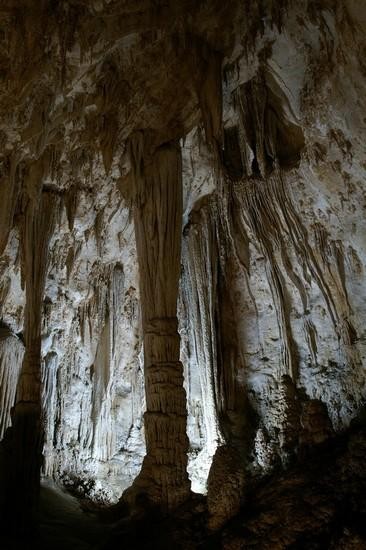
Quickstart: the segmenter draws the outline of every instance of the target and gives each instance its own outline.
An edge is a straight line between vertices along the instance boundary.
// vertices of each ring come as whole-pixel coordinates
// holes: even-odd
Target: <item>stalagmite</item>
[[[149,142],[142,132],[131,139],[131,155],[135,192],[133,208],[139,269],[143,334],[146,410],[144,415],[146,444],[146,453],[141,472],[126,497],[145,492],[150,500],[164,510],[173,509],[188,497],[190,489],[187,471],[188,438],[186,432],[187,415],[186,396],[183,384],[183,369],[180,359],[180,338],[178,332],[177,303],[180,268],[182,222],[182,176],[181,153],[178,143],[161,144],[156,150],[149,150]]]

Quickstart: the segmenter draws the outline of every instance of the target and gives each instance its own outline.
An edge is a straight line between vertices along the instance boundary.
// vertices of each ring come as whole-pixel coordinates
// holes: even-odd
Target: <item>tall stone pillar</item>
[[[141,471],[129,493],[144,492],[153,504],[166,511],[174,508],[188,498],[190,490],[187,468],[188,439],[186,432],[187,417],[186,394],[183,385],[183,367],[180,361],[180,339],[177,328],[177,302],[180,272],[182,221],[182,174],[181,151],[178,143],[167,143],[149,153],[143,133],[134,136],[131,146],[131,158],[133,166],[135,193],[133,209],[140,278],[140,290],[143,328],[146,411],[144,416],[146,445],[146,454]]]
[[[15,524],[18,534],[25,534],[33,528],[37,513],[40,483],[40,472],[42,460],[43,432],[41,396],[41,333],[42,309],[48,262],[49,241],[53,231],[57,196],[50,192],[41,192],[38,201],[35,197],[29,200],[25,210],[24,222],[22,228],[23,267],[25,276],[26,297],[24,335],[25,341],[25,353],[19,379],[16,396],[16,402],[12,416],[11,445],[9,472],[10,485],[8,489],[13,506],[10,507],[10,522]]]

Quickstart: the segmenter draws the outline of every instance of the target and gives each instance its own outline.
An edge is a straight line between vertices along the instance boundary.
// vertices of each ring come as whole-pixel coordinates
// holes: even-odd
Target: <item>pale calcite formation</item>
[[[48,39],[40,45],[32,31],[36,14],[24,6],[22,38],[9,29],[1,38],[1,56],[16,59],[11,87],[0,94],[1,113],[0,262],[0,437],[8,425],[29,331],[29,290],[35,283],[34,329],[41,336],[42,382],[35,392],[41,396],[44,430],[43,473],[94,499],[115,502],[138,475],[145,455],[150,458],[159,437],[156,425],[144,431],[144,411],[171,410],[181,418],[162,447],[163,465],[172,439],[172,460],[182,476],[183,496],[188,495],[187,466],[193,491],[208,492],[210,526],[215,530],[238,510],[248,475],[266,473],[279,464],[286,466],[301,448],[321,441],[348,426],[366,400],[366,296],[364,289],[366,255],[365,48],[365,13],[354,0],[320,2],[251,2],[165,4],[156,18],[148,1],[118,10],[115,3],[74,3],[73,30],[65,6],[58,15],[36,20]],[[167,161],[155,168],[127,145],[136,131],[151,137],[151,157],[172,142],[181,152],[182,175],[170,170],[168,180],[182,178],[183,204],[170,232],[164,220],[176,198],[161,189],[162,197],[154,196],[155,220],[160,220],[161,256],[154,255],[156,240],[142,208],[150,193],[135,181],[167,184]],[[24,239],[28,203],[46,195],[58,198],[46,252],[47,235]],[[154,313],[156,288],[140,292],[139,263],[153,270],[145,284],[159,280],[159,299],[171,291],[169,311]],[[158,349],[170,348],[160,362],[173,365],[178,377],[164,366],[154,379],[151,338],[161,339]],[[10,29],[14,12],[7,6],[0,14]],[[166,277],[158,270],[175,255]],[[37,263],[40,257],[44,274],[29,273]],[[52,210],[40,208],[46,227]],[[142,230],[137,251],[134,227]],[[27,64],[28,50],[40,63]],[[175,308],[178,275],[180,282],[177,312]]]

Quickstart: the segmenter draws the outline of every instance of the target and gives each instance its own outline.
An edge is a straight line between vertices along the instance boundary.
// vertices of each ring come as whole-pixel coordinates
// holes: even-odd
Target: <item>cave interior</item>
[[[34,549],[78,550],[153,549],[366,550],[366,147],[366,3],[358,0],[27,0],[1,0],[0,7],[0,546],[1,550]]]

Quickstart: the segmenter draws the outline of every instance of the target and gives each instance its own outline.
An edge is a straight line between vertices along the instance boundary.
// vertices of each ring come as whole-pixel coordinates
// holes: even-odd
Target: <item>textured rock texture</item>
[[[156,548],[167,550],[173,546],[180,549],[244,550],[249,548],[260,549],[337,549],[362,549],[366,548],[365,516],[366,512],[364,494],[366,480],[363,459],[365,448],[365,427],[351,430],[346,436],[335,438],[329,445],[319,446],[295,467],[291,467],[285,472],[274,473],[261,481],[251,482],[242,508],[235,518],[228,523],[223,530],[214,532],[208,528],[209,514],[204,499],[195,497],[188,505],[182,506],[168,519],[156,518],[138,521],[128,529],[119,524],[109,536],[109,542],[102,546],[103,550],[111,550],[121,543],[132,549],[152,550]]]
[[[193,492],[207,493],[208,525],[215,531],[238,512],[252,476],[263,476],[308,454],[309,449],[348,427],[366,401],[366,300],[364,281],[366,264],[365,177],[366,11],[356,0],[282,0],[151,2],[5,0],[0,7],[0,438],[0,462],[5,473],[12,464],[14,481],[31,508],[36,507],[39,472],[96,501],[116,502],[126,488],[143,486],[153,502],[172,509],[189,495],[188,472]]]
[[[140,133],[131,138],[131,155],[133,162],[133,185],[135,192],[133,200],[134,223],[139,269],[144,350],[144,363],[146,402],[144,421],[146,440],[146,452],[141,471],[129,492],[138,495],[139,491],[147,493],[151,501],[169,510],[188,499],[190,491],[187,469],[188,451],[186,394],[183,383],[183,367],[180,361],[180,338],[178,333],[177,304],[180,270],[182,214],[182,167],[180,146],[175,141],[162,145],[151,152],[148,137]]]

